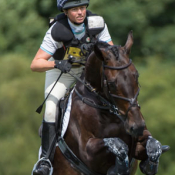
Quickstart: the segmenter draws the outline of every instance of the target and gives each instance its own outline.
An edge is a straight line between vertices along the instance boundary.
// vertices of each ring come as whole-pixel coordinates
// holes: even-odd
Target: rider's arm
[[[51,55],[48,53],[44,51],[40,48],[36,54],[32,62],[30,67],[32,71],[41,72],[47,71],[48,70],[53,69],[55,64],[54,61],[48,61],[49,59],[52,55]]]
[[[108,42],[108,44],[113,45],[114,45],[112,41],[112,40]]]
[[[43,72],[54,68],[55,62],[54,64],[54,60],[49,60],[58,48],[60,48],[64,45],[63,44],[62,42],[58,42],[54,41],[51,35],[51,31],[53,26],[47,31],[40,48],[36,54],[30,66],[32,71],[41,72]]]
[[[98,39],[98,40],[106,42],[111,45],[113,45],[113,43],[110,35],[108,29],[107,25],[105,23],[105,28],[99,33],[97,37]]]

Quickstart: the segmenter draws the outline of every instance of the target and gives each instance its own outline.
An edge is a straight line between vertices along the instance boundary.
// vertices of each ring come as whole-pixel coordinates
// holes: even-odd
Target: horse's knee
[[[89,139],[86,145],[86,151],[88,155],[89,160],[90,159],[92,158],[92,159],[97,155],[103,150],[105,146],[104,147],[104,143],[102,139],[92,138],[90,139]]]

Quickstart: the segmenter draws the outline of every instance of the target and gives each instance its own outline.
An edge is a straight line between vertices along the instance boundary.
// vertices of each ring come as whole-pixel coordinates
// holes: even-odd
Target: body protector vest
[[[68,23],[68,21],[67,16],[63,13],[58,15],[50,22],[50,26],[52,26],[56,21],[56,23],[53,27],[51,33],[53,39],[58,42],[63,42],[63,47],[56,50],[56,51],[53,56],[56,60],[68,59],[69,54],[70,55],[76,58],[76,61],[81,61],[81,62],[85,61],[87,54],[88,54],[85,46],[94,44],[96,40],[96,35],[97,35],[104,29],[105,25],[104,19],[100,16],[93,14],[89,11],[87,9],[87,12],[86,17],[84,22],[85,26],[85,33],[84,37],[80,40],[76,38],[75,37]],[[75,63],[72,65],[80,65],[76,63]]]

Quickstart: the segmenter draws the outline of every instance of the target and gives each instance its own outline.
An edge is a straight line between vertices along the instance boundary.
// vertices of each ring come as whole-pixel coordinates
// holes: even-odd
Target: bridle
[[[128,98],[120,96],[113,94],[110,93],[110,87],[112,83],[114,84],[114,82],[110,82],[107,79],[105,73],[105,69],[118,70],[122,70],[127,68],[132,64],[132,60],[130,59],[129,58],[129,63],[126,64],[118,67],[108,66],[104,64],[104,61],[102,61],[102,71],[101,86],[106,96],[107,97],[102,97],[104,96],[97,92],[96,93],[96,89],[95,89],[88,83],[83,81],[71,71],[67,73],[69,74],[75,78],[80,82],[101,101],[102,105],[96,104],[92,99],[85,97],[82,95],[80,93],[75,86],[75,92],[83,102],[92,107],[99,109],[105,110],[109,110],[110,112],[111,113],[117,116],[121,121],[125,122],[127,118],[128,114],[132,107],[140,107],[136,100],[139,94],[140,89],[139,89],[133,98]],[[117,98],[123,100],[128,101],[130,104],[125,114],[121,114],[124,112],[118,108],[114,99]],[[112,48],[112,47],[113,46],[109,47]]]
[[[105,75],[105,69],[120,70],[126,69],[127,68],[132,64],[132,60],[130,59],[129,58],[129,63],[126,64],[122,66],[118,67],[116,67],[104,65],[104,62],[102,62],[102,87],[105,93],[105,94],[110,101],[111,102],[112,102],[114,110],[110,111],[112,112],[118,116],[122,121],[125,121],[128,115],[128,113],[131,109],[133,107],[137,107],[141,108],[140,107],[136,100],[139,94],[140,89],[138,89],[138,90],[134,97],[132,98],[128,98],[120,96],[113,94],[110,93],[110,88],[111,84],[115,84],[112,82],[110,82],[108,81],[106,76]],[[128,101],[130,105],[129,106],[125,114],[123,116],[120,111],[121,111],[117,106],[115,101],[114,98],[120,99],[123,100]]]

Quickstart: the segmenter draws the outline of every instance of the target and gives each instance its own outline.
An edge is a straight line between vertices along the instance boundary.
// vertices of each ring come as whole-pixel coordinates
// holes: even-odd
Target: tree
[[[1,54],[4,54],[9,52],[24,53],[28,54],[29,55],[34,55],[39,47],[42,41],[42,39],[46,31],[49,20],[48,18],[47,23],[47,25],[44,18],[42,15],[43,13],[47,14],[47,8],[49,8],[49,4],[51,4],[51,1],[42,1],[42,4],[40,3],[41,1],[34,0],[26,1],[20,1],[20,3],[16,0],[1,0],[0,3],[0,14],[1,18],[0,23],[1,28],[0,29],[0,50]],[[45,2],[49,2],[50,3],[45,3]]]
[[[146,57],[152,55],[158,55],[162,58],[166,58],[166,60],[173,60],[175,54],[174,49],[175,51],[175,35],[173,34],[175,29],[174,20],[175,10],[174,12],[175,4],[174,0],[156,0],[152,1],[148,0],[131,0],[133,1],[127,0],[111,0],[109,5],[106,0],[95,0],[91,2],[90,9],[103,16],[108,25],[111,35],[116,45],[124,45],[127,33],[132,29],[134,33],[134,48],[131,53],[136,57]]]

